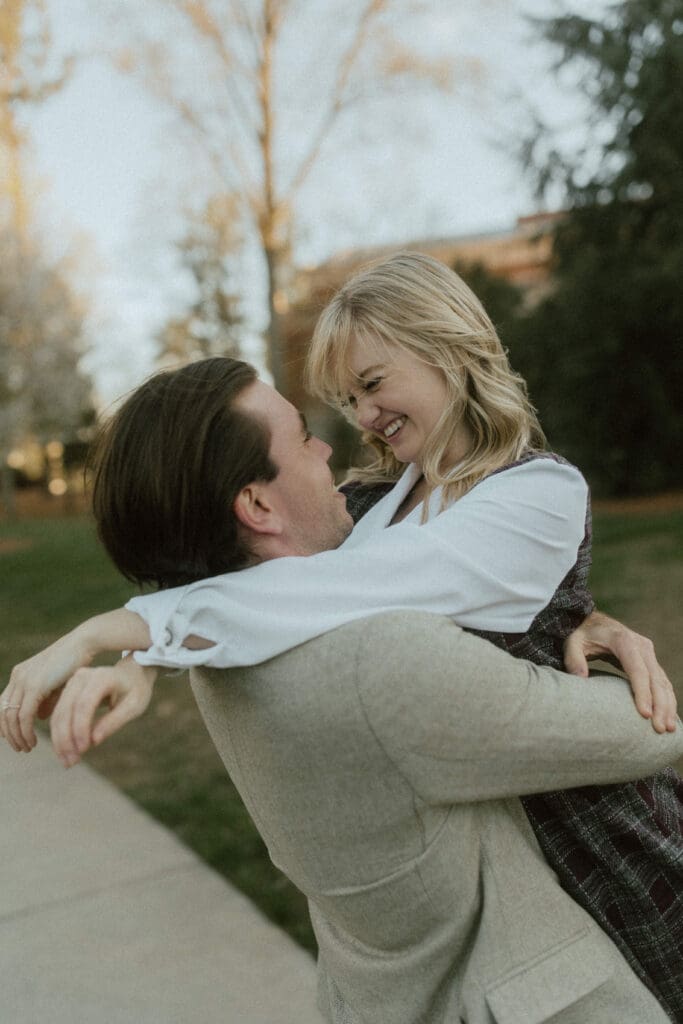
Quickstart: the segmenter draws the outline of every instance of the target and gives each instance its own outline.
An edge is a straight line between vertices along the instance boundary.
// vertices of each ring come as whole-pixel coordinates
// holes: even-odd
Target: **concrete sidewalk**
[[[16,754],[0,740],[0,1002],[3,1020],[19,1024],[247,1024],[321,1024],[315,1006],[315,969],[312,959],[259,913],[254,906],[171,835],[85,765],[64,771],[44,738],[30,755]]]

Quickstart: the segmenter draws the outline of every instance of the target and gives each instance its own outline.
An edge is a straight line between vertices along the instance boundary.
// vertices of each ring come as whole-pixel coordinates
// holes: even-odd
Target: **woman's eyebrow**
[[[368,367],[363,370],[357,375],[358,379],[362,379],[375,372],[379,370],[383,369],[385,364],[375,364]]]
[[[297,410],[301,424],[304,434],[308,435],[309,430],[306,418],[304,414],[301,410]]]

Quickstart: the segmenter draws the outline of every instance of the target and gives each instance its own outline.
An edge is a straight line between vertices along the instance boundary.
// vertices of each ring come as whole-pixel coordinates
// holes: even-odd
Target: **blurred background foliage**
[[[67,251],[58,257],[52,255],[34,225],[30,191],[23,177],[22,156],[26,141],[16,113],[25,106],[40,103],[66,85],[74,65],[70,59],[55,63],[51,57],[49,23],[41,0],[5,0],[0,11],[0,484],[4,507],[12,513],[14,509],[14,476],[31,462],[28,441],[39,448],[36,473],[46,481],[55,495],[65,494],[66,480],[50,470],[58,461],[61,473],[65,443],[86,443],[94,416],[91,381],[79,364],[85,348],[86,303],[73,286],[74,253]]]
[[[531,20],[534,38],[555,50],[557,79],[583,94],[587,112],[583,134],[569,139],[529,109],[515,121],[513,145],[524,173],[535,183],[539,204],[554,205],[549,285],[533,298],[479,264],[456,264],[490,311],[516,368],[525,376],[551,445],[581,466],[599,495],[628,495],[680,488],[682,475],[683,297],[683,0],[617,0],[594,17],[572,14]],[[175,257],[188,282],[187,296],[155,334],[159,365],[242,350],[249,329],[236,268],[247,236],[256,242],[267,272],[265,346],[275,383],[292,395],[291,366],[301,368],[288,349],[296,303],[293,243],[297,230],[297,196],[351,107],[391,124],[387,111],[399,112],[407,91],[440,94],[482,71],[465,56],[429,58],[388,29],[395,24],[409,25],[418,7],[401,0],[358,0],[326,68],[314,62],[305,78],[317,103],[289,102],[274,68],[275,53],[300,46],[293,19],[308,6],[251,0],[224,8],[212,0],[148,2],[114,24],[105,58],[154,94],[212,165],[216,187],[200,206],[186,208]],[[93,386],[81,360],[90,343],[82,257],[75,245],[56,256],[36,226],[26,160],[28,142],[20,114],[64,89],[84,55],[54,53],[46,0],[6,0],[0,11],[0,451],[6,505],[11,502],[11,481],[21,470],[21,439],[70,445],[87,442],[93,415]],[[208,78],[200,90],[187,72],[188,54],[200,53]],[[326,428],[350,451],[351,436],[338,425]],[[51,479],[54,494],[68,481]],[[401,136],[399,116],[391,133]]]
[[[513,361],[526,378],[551,442],[582,467],[602,494],[636,494],[680,486],[683,475],[683,28],[683,6],[679,0],[626,0],[613,5],[603,21],[566,16],[536,23],[537,32],[558,50],[557,69],[574,70],[591,103],[588,146],[570,155],[561,152],[540,126],[526,141],[521,154],[542,195],[558,180],[567,199],[567,213],[557,224],[554,240],[553,286],[547,298],[511,329],[509,340]]]

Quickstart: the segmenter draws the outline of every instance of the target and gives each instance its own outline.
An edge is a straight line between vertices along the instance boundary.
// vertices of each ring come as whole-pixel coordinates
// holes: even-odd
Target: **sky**
[[[552,0],[432,0],[429,14],[398,26],[406,43],[417,43],[426,55],[457,57],[459,68],[479,67],[479,75],[459,81],[448,97],[400,97],[384,134],[361,116],[348,122],[336,142],[327,149],[301,197],[295,255],[299,265],[314,264],[341,250],[377,243],[403,244],[412,238],[454,236],[512,227],[517,217],[538,209],[528,184],[504,143],[524,121],[525,103],[533,103],[548,119],[570,126],[581,117],[581,96],[566,83],[558,85],[548,70],[549,52],[531,41],[525,15],[554,10]],[[194,161],[168,112],[135,80],[96,55],[108,42],[104,5],[78,0],[47,0],[57,50],[77,49],[87,54],[66,89],[22,115],[28,141],[25,165],[40,196],[41,224],[55,251],[77,249],[81,254],[76,286],[89,297],[91,348],[84,364],[95,377],[99,399],[104,404],[137,383],[154,368],[153,332],[187,297],[187,284],[173,261],[171,241],[179,229],[178,207],[200,191]],[[257,286],[261,268],[252,251],[241,263],[246,310],[254,324],[248,356],[258,361],[258,327],[264,323]],[[291,49],[308,57],[307,48],[319,45],[325,31],[336,32],[341,0],[316,0],[314,21]],[[287,89],[296,92],[298,63],[293,59],[281,72]],[[292,146],[305,141],[306,119],[298,113]],[[138,0],[139,11],[147,4],[151,18],[158,0]],[[122,10],[125,0],[113,0]]]

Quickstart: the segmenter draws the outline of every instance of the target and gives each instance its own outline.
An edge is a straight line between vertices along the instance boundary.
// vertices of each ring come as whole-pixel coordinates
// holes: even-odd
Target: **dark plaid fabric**
[[[683,1024],[683,781],[671,768],[646,779],[618,785],[585,787],[530,796],[521,800],[544,854],[566,891],[595,919],[616,944],[636,974],[649,987],[673,1021]],[[575,564],[526,634],[504,634],[471,630],[518,657],[561,669],[563,641],[594,607],[587,588],[591,546],[591,523],[588,509],[585,534]],[[344,489],[350,514],[357,522],[392,486],[349,484]],[[514,466],[539,456],[529,455]]]
[[[536,616],[526,633],[499,633],[477,630],[469,631],[507,650],[513,656],[541,664],[563,669],[563,647],[565,639],[579,626],[595,606],[588,588],[588,579],[591,562],[592,528],[590,501],[587,506],[584,536],[577,554],[577,560],[555,592],[548,605]],[[539,458],[546,458],[565,465],[566,461],[559,456],[549,453],[530,453],[519,460],[489,475],[494,476],[503,471]]]
[[[340,491],[346,495],[346,506],[355,524],[383,497],[394,487],[393,483],[364,484],[355,482],[351,482],[339,487]]]

